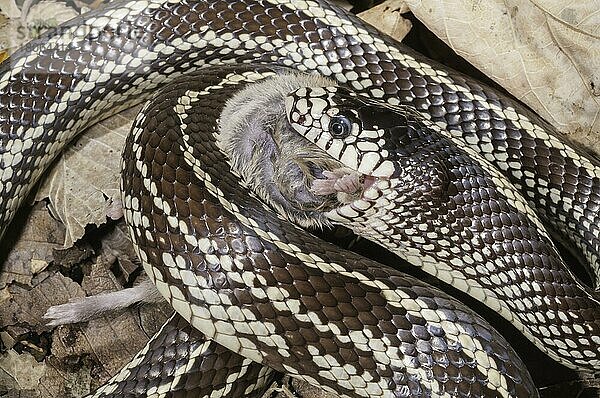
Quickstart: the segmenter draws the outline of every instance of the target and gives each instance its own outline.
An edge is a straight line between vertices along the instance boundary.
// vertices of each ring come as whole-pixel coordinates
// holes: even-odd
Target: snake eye
[[[338,115],[331,118],[329,125],[329,131],[332,137],[342,139],[346,137],[351,133],[352,129],[352,124],[351,120],[347,117],[342,115]]]

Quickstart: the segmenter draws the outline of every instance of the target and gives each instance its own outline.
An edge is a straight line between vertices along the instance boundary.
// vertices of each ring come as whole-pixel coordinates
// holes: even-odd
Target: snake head
[[[373,101],[341,87],[303,87],[289,94],[286,99],[286,113],[290,124],[296,131],[350,169],[362,174],[377,178],[398,178],[402,173],[401,157],[406,153],[406,145],[411,139],[408,119],[402,112],[385,104]]]
[[[341,164],[341,168],[323,173],[324,177],[313,182],[313,192],[320,194],[330,194],[335,191],[352,195],[341,201],[342,206],[360,200],[373,203],[378,198],[390,193],[394,195],[404,194],[410,202],[437,201],[445,195],[450,177],[443,156],[434,149],[438,136],[421,114],[414,109],[406,106],[396,106],[359,95],[345,88],[333,86],[329,87],[302,87],[290,93],[285,100],[285,111],[291,128]],[[365,209],[368,205],[361,203],[360,208]]]

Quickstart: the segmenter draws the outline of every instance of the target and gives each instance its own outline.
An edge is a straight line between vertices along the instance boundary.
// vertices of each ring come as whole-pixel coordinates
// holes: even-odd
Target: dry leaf
[[[93,381],[91,361],[74,357],[63,360],[59,360],[53,357],[51,357],[45,361],[46,370],[38,385],[37,390],[41,398],[54,398],[77,397],[82,397],[90,393]]]
[[[285,376],[284,378],[288,378],[292,388],[296,394],[291,396],[297,395],[304,398],[335,398],[340,397],[333,393],[326,392],[319,388],[311,385],[304,381]]]
[[[49,28],[54,27],[79,15],[77,10],[67,5],[67,1],[43,0],[34,3],[27,11],[26,21],[34,24],[34,26],[38,26],[42,24]]]
[[[117,224],[113,230],[102,240],[102,247],[100,253],[101,257],[106,264],[111,264],[118,260],[119,271],[123,276],[125,281],[129,283],[131,275],[138,271],[140,265],[125,223],[122,222]]]
[[[0,13],[4,14],[4,18],[8,18],[15,19],[20,18],[21,14],[21,11],[14,0],[0,0]],[[0,24],[4,22],[2,17],[0,19]]]
[[[23,222],[24,227],[20,234],[19,239],[8,251],[4,265],[0,274],[0,289],[13,282],[17,282],[26,285],[30,285],[33,275],[44,270],[53,259],[53,250],[61,247],[64,240],[64,227],[49,215],[44,203],[38,203]],[[15,223],[12,228],[7,231],[7,238],[14,231]]]
[[[411,11],[432,31],[462,56],[562,131],[571,135],[573,139],[594,150],[600,151],[600,3],[596,0],[579,1],[547,0],[465,0],[405,0]]]
[[[12,325],[28,325],[30,330],[40,333],[47,329],[43,316],[48,308],[54,305],[62,304],[72,298],[85,296],[81,286],[59,273],[53,273],[49,275],[41,275],[47,277],[40,283],[31,289],[27,289],[17,285],[12,285],[9,289],[11,298],[0,307],[0,324],[4,327]],[[20,336],[12,336],[18,339]]]
[[[407,12],[408,10],[407,6],[401,2],[389,1],[391,2],[385,2],[358,14],[359,17],[365,21],[376,27],[383,32],[395,38],[401,42],[408,33],[412,26],[411,22],[407,19],[403,18],[402,14]]]
[[[66,149],[63,155],[55,165],[36,195],[36,201],[49,197],[52,213],[65,224],[67,229],[64,246],[68,247],[83,236],[87,224],[101,225],[106,222],[107,214],[115,214],[111,204],[120,198],[119,181],[121,153],[125,138],[128,134],[138,108],[134,108],[110,118],[92,127]]]
[[[15,51],[18,47],[34,38],[38,37],[42,32],[56,27],[61,23],[69,20],[79,15],[78,11],[66,4],[66,2],[60,2],[52,0],[46,0],[33,3],[25,2],[23,10],[19,8],[13,0],[2,0],[2,6],[1,10],[4,15],[0,22],[0,50],[9,54]]]
[[[8,389],[8,391],[13,390],[36,390],[40,379],[45,374],[45,366],[37,362],[31,354],[26,353],[18,354],[15,350],[10,350],[0,356],[0,386]]]

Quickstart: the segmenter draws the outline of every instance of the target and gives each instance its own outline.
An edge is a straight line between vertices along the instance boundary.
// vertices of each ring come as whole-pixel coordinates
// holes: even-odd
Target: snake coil
[[[59,34],[38,40],[0,65],[0,234],[49,163],[76,134],[99,119],[148,98],[158,86],[204,69],[193,89],[180,82],[158,97],[177,111],[166,116],[139,116],[128,146],[132,153],[123,182],[127,220],[146,271],[180,314],[211,339],[248,358],[330,388],[345,396],[425,396],[451,394],[478,396],[533,396],[536,392],[518,357],[485,322],[449,297],[405,276],[349,254],[343,255],[269,213],[252,197],[238,202],[239,176],[230,173],[211,130],[201,139],[184,131],[218,119],[229,87],[242,86],[280,72],[277,68],[206,69],[212,65],[263,63],[322,73],[359,94],[378,99],[372,102],[352,96],[339,103],[341,90],[304,92],[304,105],[287,109],[290,125],[319,146],[323,143],[303,129],[309,113],[324,131],[326,110],[349,103],[374,112],[404,116],[399,123],[424,141],[423,130],[447,151],[445,161],[430,155],[436,144],[420,148],[423,161],[432,161],[431,178],[447,178],[445,188],[465,175],[450,175],[464,166],[471,172],[452,192],[454,208],[430,206],[417,215],[386,195],[401,172],[396,167],[402,158],[385,157],[407,143],[388,137],[390,126],[378,126],[362,114],[359,119],[372,124],[355,135],[362,145],[333,140],[321,147],[344,166],[364,176],[380,179],[370,192],[378,190],[379,222],[347,206],[327,213],[333,221],[348,223],[376,238],[414,264],[470,293],[511,321],[551,357],[580,370],[597,371],[600,365],[600,309],[594,291],[580,284],[564,266],[537,217],[575,243],[598,276],[600,169],[597,164],[558,139],[552,127],[517,103],[464,76],[445,69],[388,38],[342,10],[321,1],[238,0],[232,1],[118,1],[66,23]],[[434,123],[404,113],[400,105],[410,105]],[[491,163],[523,193],[514,196]],[[235,368],[255,378],[260,372],[248,364]],[[440,215],[456,230],[438,226]],[[204,113],[191,106],[195,101],[206,106]],[[381,133],[383,144],[367,135]],[[120,376],[132,377],[132,367]],[[159,128],[164,136],[149,134]]]

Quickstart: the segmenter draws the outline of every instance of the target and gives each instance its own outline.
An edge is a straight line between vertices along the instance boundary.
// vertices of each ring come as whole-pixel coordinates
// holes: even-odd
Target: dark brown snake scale
[[[463,189],[448,225],[466,229],[481,225],[482,252],[476,244],[466,249],[447,232],[446,241],[422,242],[440,214],[405,210],[406,203],[382,202],[381,223],[339,212],[339,219],[359,229],[444,281],[461,288],[509,320],[552,358],[580,371],[597,372],[600,368],[600,308],[596,292],[580,283],[565,266],[530,207],[555,234],[575,245],[597,282],[600,242],[600,166],[559,139],[552,127],[518,103],[473,80],[434,63],[324,1],[194,1],[116,1],[64,24],[60,35],[38,39],[0,65],[0,236],[6,232],[12,217],[48,165],[77,133],[99,120],[149,98],[162,84],[177,81],[138,117],[125,152],[123,189],[127,221],[146,271],[179,314],[202,332],[194,332],[175,318],[156,336],[136,365],[122,371],[99,396],[117,396],[131,386],[154,388],[159,397],[183,385],[203,396],[236,396],[256,394],[272,375],[267,369],[229,353],[231,361],[213,359],[227,351],[206,337],[243,356],[347,396],[535,396],[535,389],[520,359],[497,332],[474,313],[450,297],[412,278],[320,241],[278,218],[239,186],[239,178],[214,142],[217,122],[226,98],[281,71],[257,66],[226,69],[225,64],[261,63],[318,72],[359,93],[385,104],[411,106],[439,125],[419,128],[444,129],[447,141],[473,155],[474,161],[458,159],[456,179]],[[506,196],[506,207],[491,208],[486,185],[476,186],[466,176],[479,166]],[[209,364],[215,363],[215,391],[202,376]],[[510,184],[487,168],[490,162],[521,192],[510,197]],[[196,355],[172,355],[161,348],[181,346]],[[188,83],[181,77],[212,65]],[[152,363],[152,352],[162,358]]]

